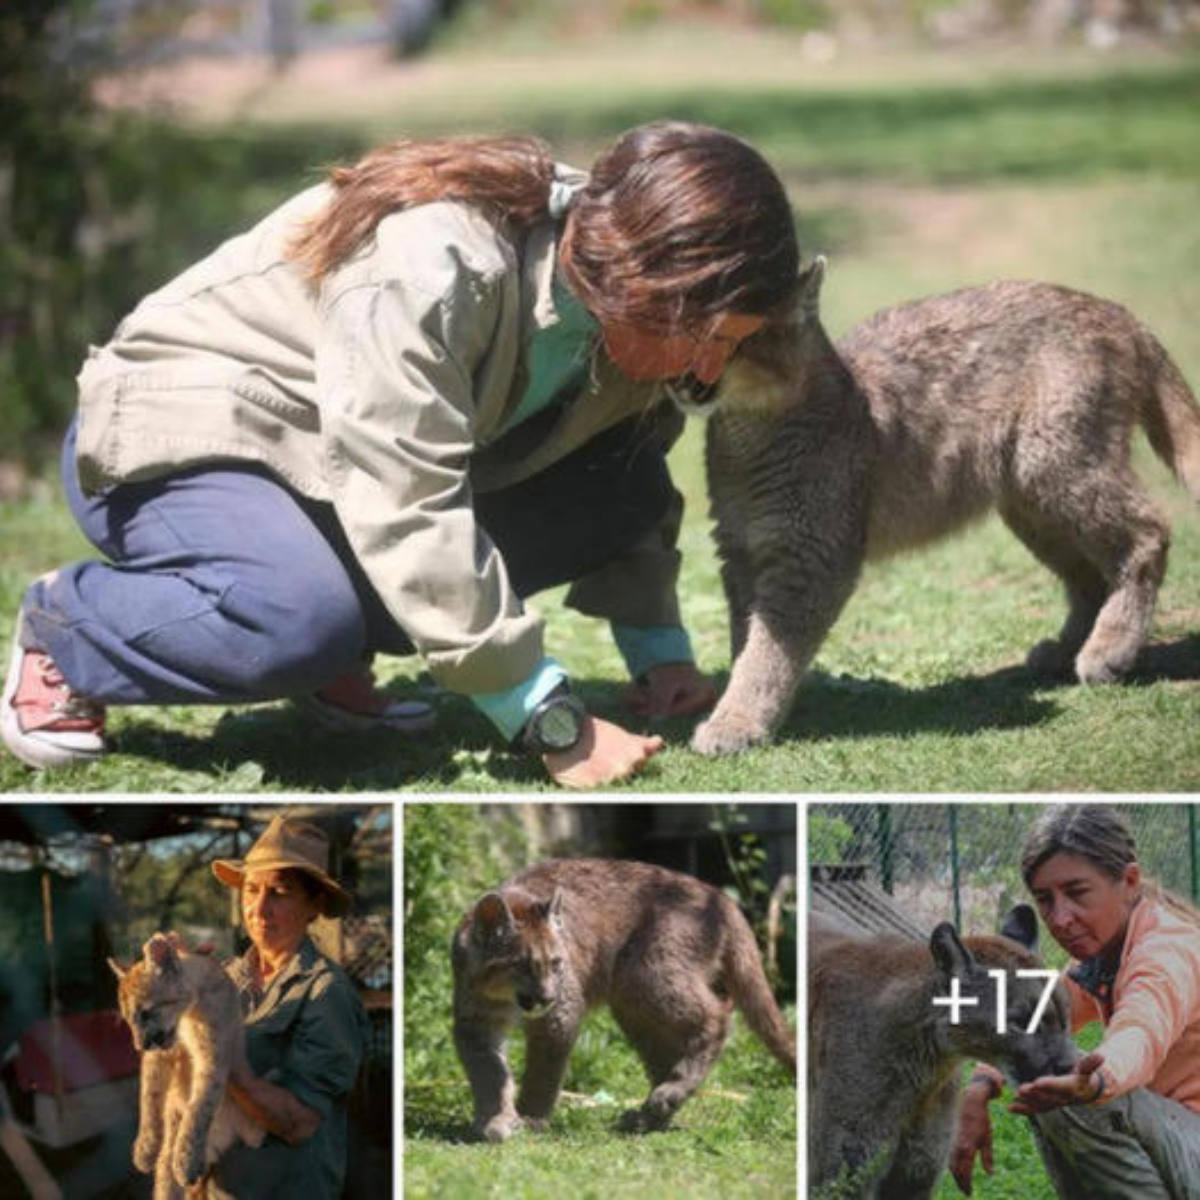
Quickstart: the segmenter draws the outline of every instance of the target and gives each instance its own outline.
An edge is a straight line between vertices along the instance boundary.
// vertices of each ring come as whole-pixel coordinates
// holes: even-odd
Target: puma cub
[[[705,450],[716,537],[731,618],[733,663],[729,684],[712,717],[698,727],[691,745],[701,753],[731,753],[767,740],[782,723],[799,681],[856,584],[862,563],[938,539],[995,509],[1013,532],[1065,585],[1069,614],[1057,636],[1032,647],[1026,664],[1035,674],[1098,683],[1117,680],[1131,669],[1147,634],[1167,558],[1169,526],[1130,468],[1130,441],[1136,425],[1194,498],[1200,502],[1200,407],[1165,350],[1144,326],[1118,305],[1047,283],[1002,282],[901,305],[868,318],[834,348],[821,325],[817,306],[825,260],[819,259],[803,274],[795,322],[749,340],[715,392]],[[674,395],[681,408],[698,410],[685,396]]]
[[[1002,1068],[1014,1082],[1070,1072],[1079,1054],[1070,1038],[1069,1005],[1061,983],[1049,987],[1036,954],[1037,919],[1029,905],[1019,905],[1010,911],[999,936],[959,938],[951,924],[939,924],[925,945],[896,936],[862,937],[840,931],[828,922],[812,921],[809,939],[809,1179],[814,1188],[849,1174],[836,1194],[861,1200],[929,1200],[947,1160],[956,1117],[962,1060],[980,1059]],[[947,993],[965,996],[963,1007],[953,1011],[946,1003]]]
[[[218,962],[206,956],[184,954],[173,937],[156,932],[144,946],[142,960],[126,970],[111,958],[108,963],[120,980],[118,995],[121,1012],[131,1030],[136,1048],[142,1053],[139,1130],[133,1148],[133,1162],[138,1171],[155,1173],[154,1200],[178,1200],[199,1183],[208,1168],[239,1138],[251,1146],[260,1146],[266,1132],[224,1095],[231,1069],[244,1053],[242,1015],[237,989]]]
[[[453,939],[454,1041],[474,1092],[474,1133],[493,1143],[509,1138],[524,1122],[539,1124],[549,1117],[559,1096],[570,1052],[586,1010],[605,1002],[644,1063],[653,1089],[643,1105],[623,1115],[620,1127],[629,1133],[663,1129],[702,1081],[724,1047],[735,1005],[771,1053],[795,1076],[795,1043],[767,984],[753,934],[735,903],[716,889],[689,876],[639,862],[569,858],[538,863],[485,895],[464,918]],[[508,1031],[520,1019],[526,1034],[526,1069],[519,1096],[514,1100],[514,1085],[504,1052]]]

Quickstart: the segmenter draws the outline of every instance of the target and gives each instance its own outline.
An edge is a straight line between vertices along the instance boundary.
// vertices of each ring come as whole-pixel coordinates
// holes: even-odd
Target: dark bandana
[[[1111,1003],[1112,989],[1119,966],[1119,959],[1108,964],[1104,962],[1102,956],[1097,956],[1080,963],[1068,972],[1069,977],[1082,988],[1107,1006]]]

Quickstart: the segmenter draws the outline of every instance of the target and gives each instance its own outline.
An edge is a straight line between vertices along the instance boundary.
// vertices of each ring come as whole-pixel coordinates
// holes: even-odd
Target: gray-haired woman
[[[1099,1019],[1105,1036],[1095,1051],[1082,1057],[1073,1074],[1041,1078],[1018,1087],[1011,1111],[1029,1116],[1049,1174],[1060,1197],[1080,1200],[1200,1200],[1200,912],[1143,877],[1132,833],[1116,809],[1107,804],[1053,806],[1040,817],[1028,836],[1021,861],[1022,874],[1050,934],[1073,958],[1064,979],[1070,998],[1073,1030]],[[991,1134],[987,1103],[998,1094],[1003,1080],[993,1068],[979,1067],[963,1095],[951,1169],[961,1191],[969,1195],[975,1156],[991,1171]]]

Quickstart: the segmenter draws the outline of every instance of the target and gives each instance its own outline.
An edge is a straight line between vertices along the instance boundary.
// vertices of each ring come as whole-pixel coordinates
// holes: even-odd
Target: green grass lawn
[[[648,1089],[636,1058],[607,1014],[591,1016],[574,1055],[565,1096],[545,1132],[523,1131],[502,1146],[482,1145],[465,1140],[470,1121],[470,1093],[462,1071],[435,1078],[419,1078],[405,1072],[405,1196],[410,1200],[472,1200],[491,1196],[546,1200],[566,1195],[598,1200],[652,1194],[690,1200],[785,1200],[796,1195],[796,1089],[739,1022],[729,1047],[699,1093],[685,1104],[671,1130],[641,1137],[622,1136],[614,1127],[621,1110],[641,1103]],[[519,1075],[521,1058],[518,1034],[514,1066]]]
[[[297,184],[295,165],[388,134],[468,128],[531,128],[582,160],[619,128],[654,116],[677,115],[723,123],[760,145],[783,171],[794,199],[805,249],[832,255],[824,298],[827,325],[837,334],[877,308],[905,297],[1003,276],[1045,277],[1126,302],[1156,330],[1194,384],[1200,377],[1200,121],[1200,60],[1179,55],[1120,59],[929,59],[788,70],[787,44],[760,34],[761,71],[740,70],[753,48],[739,32],[725,55],[724,35],[689,31],[669,48],[651,38],[603,39],[532,76],[476,49],[430,61],[426,75],[307,98],[283,82],[237,125],[179,132],[213,158],[196,210],[211,224],[219,190],[228,199],[230,231]],[[1176,525],[1170,566],[1144,667],[1128,685],[1113,689],[1035,688],[1020,668],[1027,647],[1056,630],[1063,614],[1057,584],[996,521],[918,555],[871,567],[821,652],[776,745],[715,763],[687,751],[690,721],[664,723],[669,748],[626,791],[689,792],[962,791],[1193,791],[1200,788],[1200,514],[1142,447],[1138,460]],[[418,739],[336,736],[315,730],[288,707],[131,709],[111,713],[113,753],[101,764],[52,776],[32,776],[6,755],[0,762],[0,791],[264,792],[381,790],[491,792],[548,788],[537,765],[503,751],[468,703],[438,695],[438,732]],[[699,429],[692,428],[672,456],[676,476],[688,499],[681,596],[701,665],[723,683],[728,667],[725,611],[708,534]],[[42,499],[0,508],[0,636],[5,636],[28,578],[82,552],[51,485]],[[548,642],[596,713],[620,719],[621,665],[604,628],[565,610],[554,593],[535,601],[548,622]],[[430,689],[417,664],[388,660],[378,665],[398,689]],[[181,243],[171,253],[184,260],[198,249]]]

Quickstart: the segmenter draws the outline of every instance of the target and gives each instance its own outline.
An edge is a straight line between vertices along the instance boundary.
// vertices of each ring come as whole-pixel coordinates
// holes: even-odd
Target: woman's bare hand
[[[614,724],[587,715],[581,740],[571,750],[543,755],[543,760],[550,775],[561,786],[578,789],[586,789],[620,781],[640,770],[665,744],[660,736],[647,737],[629,732]]]
[[[1098,1081],[1094,1073],[1103,1065],[1104,1055],[1093,1051],[1081,1059],[1072,1073],[1060,1076],[1043,1076],[1022,1085],[1017,1089],[1014,1102],[1009,1107],[1009,1111],[1022,1115],[1031,1115],[1076,1103],[1085,1103],[1095,1098],[1098,1090]]]

